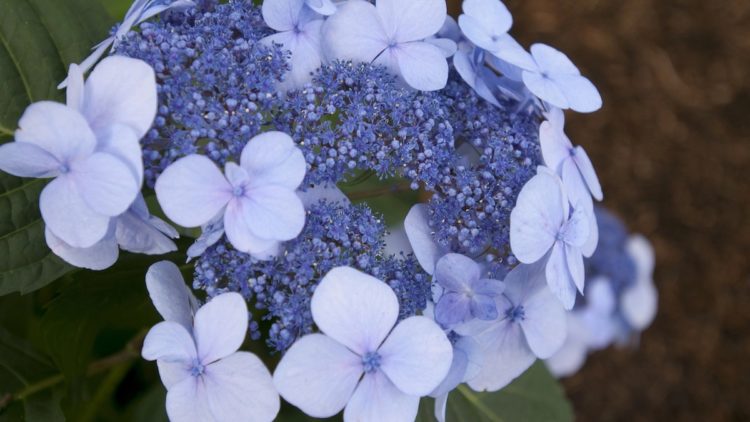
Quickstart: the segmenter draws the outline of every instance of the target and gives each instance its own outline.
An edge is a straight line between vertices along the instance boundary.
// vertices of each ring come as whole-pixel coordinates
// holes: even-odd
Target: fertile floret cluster
[[[233,1],[225,4],[215,5],[211,2],[184,12],[165,15],[160,21],[142,23],[140,32],[129,32],[116,49],[115,53],[143,60],[153,67],[158,85],[159,108],[153,127],[141,141],[145,168],[146,183],[153,188],[156,179],[166,167],[178,159],[191,154],[203,154],[222,166],[227,161],[238,161],[240,153],[248,140],[267,127],[270,113],[277,105],[278,97],[275,87],[288,69],[288,53],[276,46],[268,46],[257,42],[271,32],[264,22],[258,8],[249,6],[245,1]]]
[[[271,322],[266,341],[272,349],[283,352],[300,336],[312,332],[313,322],[310,310],[310,299],[319,280],[334,267],[347,266],[369,273],[388,283],[394,290],[399,300],[401,318],[411,316],[425,308],[430,292],[430,280],[411,256],[402,257],[384,256],[385,226],[381,218],[364,205],[343,205],[322,201],[309,209],[305,228],[299,237],[285,245],[285,252],[271,260],[263,261],[237,251],[226,242],[221,242],[208,249],[197,261],[193,286],[207,291],[210,297],[229,291],[240,292],[248,301],[254,303],[263,319]],[[260,338],[258,318],[250,326],[254,340]]]
[[[430,202],[431,224],[435,229],[436,240],[444,247],[474,255],[490,250],[500,258],[509,257],[509,215],[515,205],[515,200],[524,184],[536,174],[536,167],[541,164],[538,139],[539,123],[538,117],[522,112],[516,112],[513,107],[498,108],[478,97],[470,87],[458,80],[452,80],[441,93],[462,155],[460,164],[445,174]]]
[[[421,182],[428,189],[434,189],[455,161],[453,132],[442,96],[433,93],[415,91],[404,86],[384,67],[361,63],[337,61],[331,64],[323,66],[306,87],[288,93],[281,107],[273,117],[275,129],[291,134],[303,150],[310,166],[308,177],[309,183],[339,182],[355,170],[370,170],[382,177],[397,175],[411,179],[416,190]]]

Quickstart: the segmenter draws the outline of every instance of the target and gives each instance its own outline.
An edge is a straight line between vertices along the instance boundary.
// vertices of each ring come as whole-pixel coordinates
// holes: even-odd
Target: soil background
[[[750,0],[507,0],[515,20],[512,32],[525,46],[542,41],[563,50],[599,88],[605,101],[603,109],[591,115],[568,113],[568,133],[573,141],[584,146],[595,164],[605,192],[604,205],[623,218],[631,230],[645,234],[654,244],[657,256],[656,283],[660,293],[659,312],[654,324],[642,335],[639,349],[608,349],[590,356],[582,372],[563,381],[580,421],[658,420],[697,421],[750,421],[750,173]],[[458,1],[451,1],[452,13],[456,15]]]

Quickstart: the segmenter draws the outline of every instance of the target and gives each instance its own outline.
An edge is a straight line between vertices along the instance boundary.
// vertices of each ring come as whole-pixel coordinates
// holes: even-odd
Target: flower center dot
[[[362,362],[364,369],[365,373],[371,373],[376,371],[380,367],[381,363],[381,359],[380,355],[376,352],[367,352],[362,358]]]
[[[244,196],[245,191],[244,187],[240,186],[234,187],[233,194],[235,197],[239,197]]]
[[[517,322],[525,319],[525,311],[523,305],[518,305],[520,306],[513,307],[507,310],[505,314],[508,319],[512,322]]]
[[[70,170],[69,166],[66,164],[61,164],[58,169],[61,174],[67,174]]]
[[[205,368],[200,362],[196,359],[193,363],[192,367],[190,368],[190,372],[193,377],[197,377],[203,375]]]

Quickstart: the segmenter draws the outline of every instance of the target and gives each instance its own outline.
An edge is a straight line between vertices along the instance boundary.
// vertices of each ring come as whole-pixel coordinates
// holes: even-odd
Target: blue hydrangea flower
[[[573,309],[576,297],[576,289],[583,293],[585,277],[582,249],[589,238],[590,228],[589,215],[581,203],[571,213],[568,199],[559,178],[547,168],[541,167],[539,173],[526,184],[519,195],[514,209],[511,215],[511,246],[514,254],[522,263],[531,264],[542,261],[545,267],[547,283],[566,309]]]
[[[499,0],[465,0],[462,5],[463,14],[459,16],[458,23],[465,36],[476,46],[493,54],[501,54],[510,47],[515,47],[515,43],[508,33],[513,23],[512,15],[505,5]]]
[[[273,387],[271,375],[261,360],[252,353],[238,351],[246,335],[248,322],[246,303],[238,293],[227,293],[214,298],[196,311],[193,297],[187,293],[178,268],[172,264],[163,262],[155,264],[150,271],[148,287],[157,309],[166,320],[151,328],[144,340],[142,354],[145,359],[157,361],[161,378],[167,390],[166,409],[171,421],[212,420],[229,420],[241,415],[246,419],[261,422],[274,420],[280,408],[280,398]]]
[[[385,65],[391,72],[402,77],[407,84],[418,90],[429,91],[442,89],[447,82],[449,70],[445,55],[442,50],[433,43],[423,41],[438,32],[444,24],[447,14],[446,4],[444,0],[414,0],[407,2],[399,0],[377,0],[375,5],[362,0],[352,0],[342,4],[336,14],[329,18],[323,31],[324,47],[329,58],[349,60]],[[453,41],[446,40],[447,45]]]
[[[544,266],[521,264],[511,271],[504,280],[506,287],[505,292],[498,297],[497,304],[501,317],[494,321],[485,321],[475,320],[456,329],[459,334],[472,337],[479,343],[482,353],[482,368],[478,375],[467,381],[469,386],[478,391],[497,391],[505,386],[528,369],[537,358],[549,358],[562,347],[566,334],[566,324],[565,311],[557,299],[546,285]]]
[[[20,120],[15,142],[1,146],[0,169],[21,177],[54,178],[42,191],[39,205],[46,227],[56,238],[73,248],[90,248],[100,241],[110,232],[112,219],[126,211],[135,200],[139,192],[143,175],[139,139],[154,119],[156,90],[152,68],[139,60],[113,56],[101,62],[85,84],[79,68],[73,65],[71,75],[76,76],[68,93],[68,106],[50,102],[41,102],[30,105]]]
[[[223,215],[223,226],[228,239],[236,249],[263,258],[275,255],[281,242],[295,238],[302,230],[306,218],[302,202],[295,192],[303,180],[306,170],[305,158],[288,135],[280,132],[267,132],[251,139],[242,152],[239,165],[227,162],[224,175],[213,162],[204,156],[192,155],[183,158],[168,167],[157,181],[155,188],[159,202],[166,215],[178,224],[187,227],[197,227],[207,224],[218,215]]]
[[[436,304],[435,311],[435,320],[445,326],[450,326],[465,322],[473,318],[484,320],[495,320],[498,316],[498,311],[494,299],[503,292],[505,286],[502,282],[482,277],[482,269],[474,260],[459,254],[451,253],[444,256],[438,260],[435,268],[434,279],[443,289],[442,294]]]
[[[324,21],[320,16],[307,6],[305,0],[265,0],[262,5],[262,12],[265,23],[271,28],[279,32],[264,38],[260,42],[271,46],[277,44],[290,52],[290,72],[286,75],[283,83],[279,85],[279,89],[283,91],[293,88],[299,88],[312,79],[312,73],[322,65],[321,29]],[[316,0],[320,2],[319,9],[326,11],[328,5],[324,4],[321,0]]]
[[[420,397],[431,393],[447,375],[452,361],[451,343],[437,324],[428,318],[421,316],[414,316],[397,323],[399,312],[397,297],[389,287],[378,279],[348,267],[338,267],[330,271],[317,287],[311,303],[313,318],[323,334],[310,334],[297,341],[284,356],[274,372],[274,385],[285,399],[313,417],[331,417],[344,409],[344,420],[373,421],[407,421],[416,418]]]
[[[594,112],[602,107],[602,99],[598,91],[591,81],[581,75],[580,71],[565,54],[554,48],[544,44],[537,43],[532,45],[529,53],[524,50],[512,49],[513,57],[506,53],[502,58],[522,69],[522,79],[527,88],[540,99],[556,107],[563,109],[571,109],[578,112],[585,113]]]

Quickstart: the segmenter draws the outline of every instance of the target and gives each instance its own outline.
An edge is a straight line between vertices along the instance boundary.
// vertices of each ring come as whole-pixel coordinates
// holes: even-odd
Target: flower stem
[[[351,201],[354,201],[379,197],[384,195],[397,193],[402,192],[410,191],[411,189],[409,183],[401,183],[399,184],[395,184],[375,189],[369,190],[365,190],[356,192],[352,192],[347,195]]]
[[[145,329],[130,340],[122,350],[114,354],[92,362],[86,369],[86,376],[93,376],[139,357],[141,346],[146,334]],[[39,392],[52,387],[64,381],[66,377],[62,374],[57,374],[26,386],[16,393],[0,398],[0,411],[14,401],[21,401]]]
[[[14,136],[14,131],[11,130],[1,125],[0,126],[0,136],[10,136],[10,137]]]

